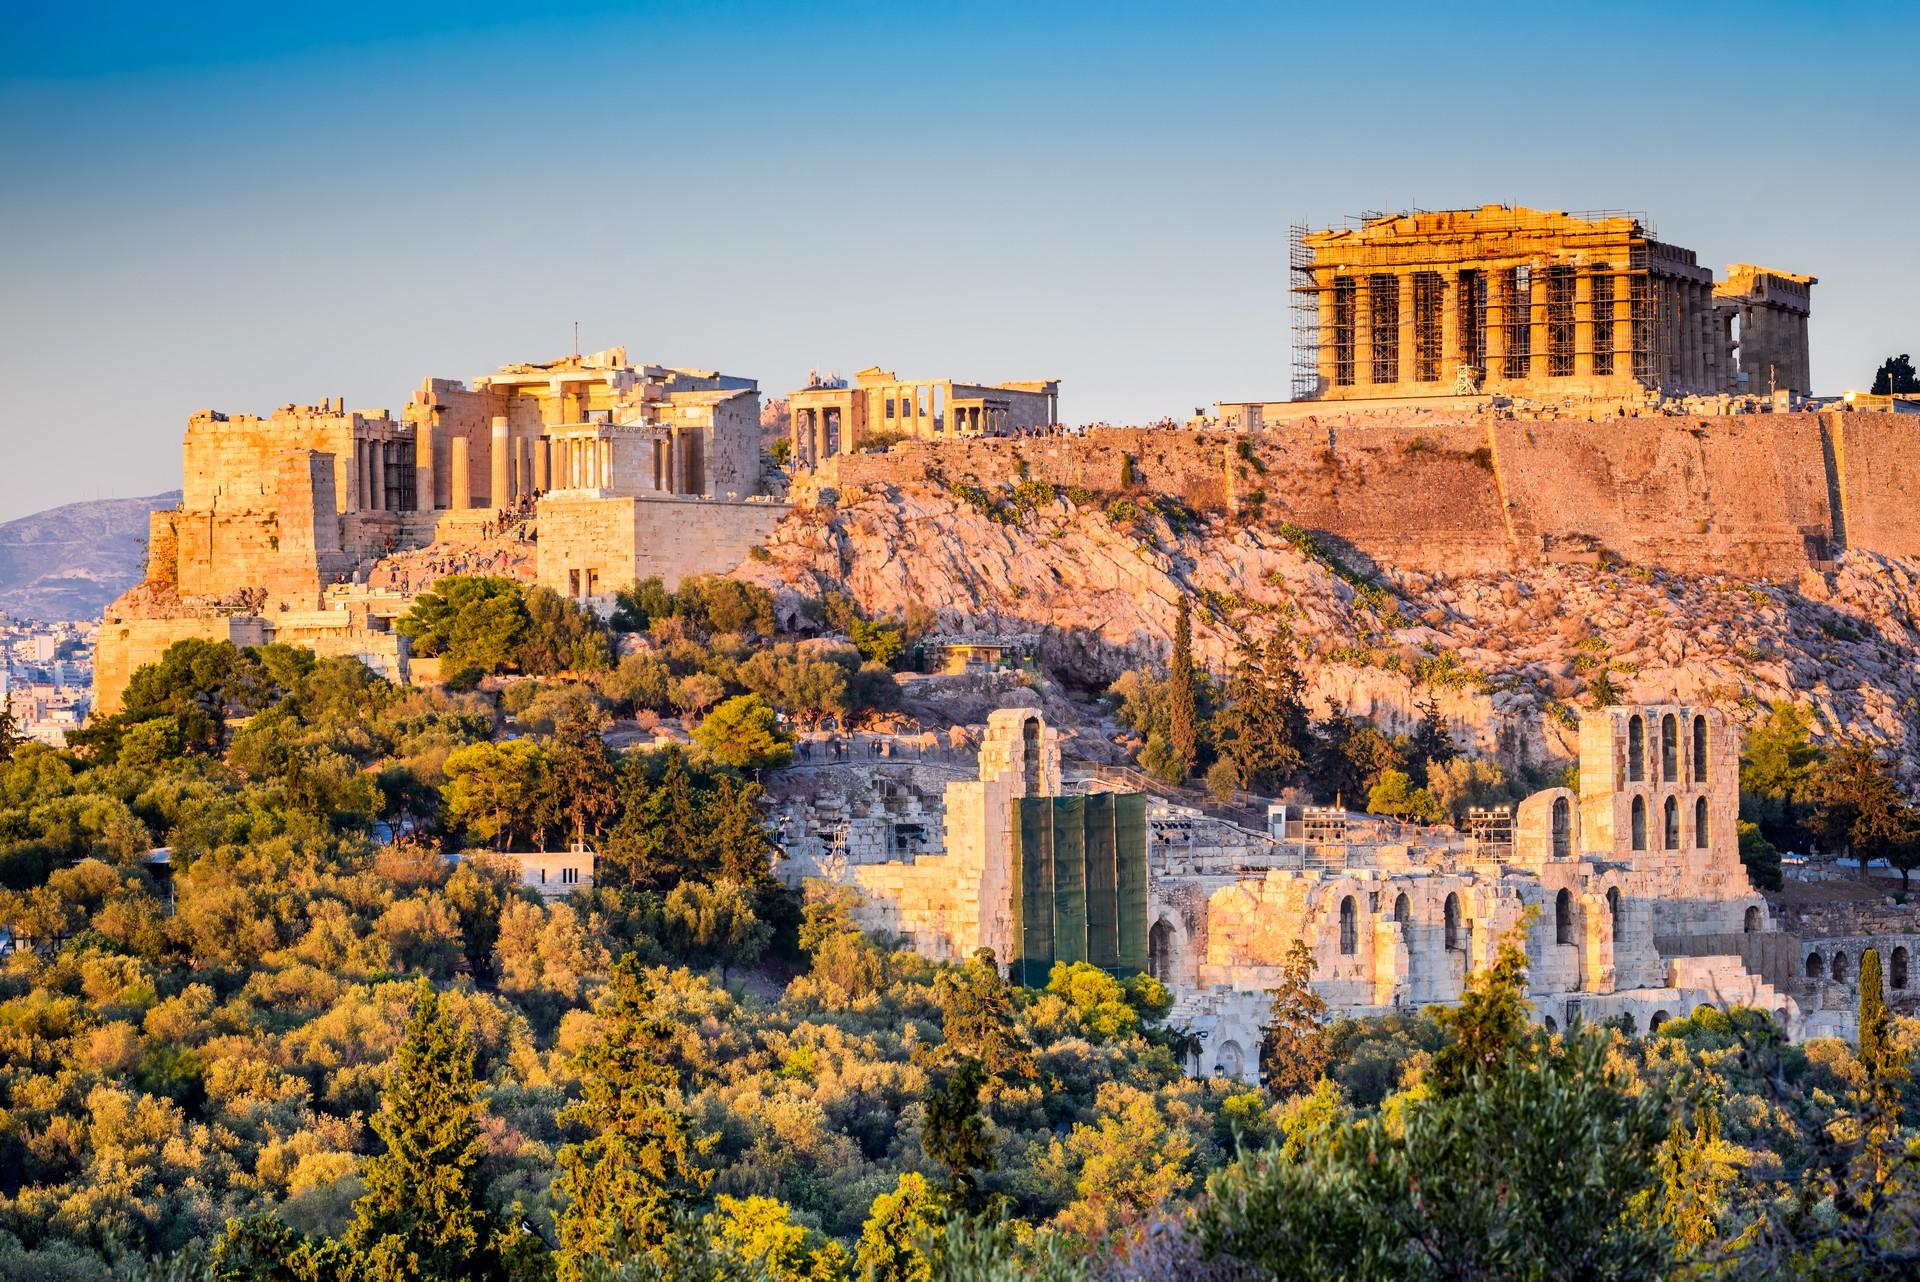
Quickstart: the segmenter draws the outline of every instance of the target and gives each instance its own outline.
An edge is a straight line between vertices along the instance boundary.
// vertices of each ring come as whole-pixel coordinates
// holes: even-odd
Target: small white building
[[[596,853],[586,849],[569,849],[558,851],[526,852],[509,852],[501,856],[513,862],[519,872],[522,885],[536,892],[549,901],[564,898],[579,891],[590,890],[594,884]]]

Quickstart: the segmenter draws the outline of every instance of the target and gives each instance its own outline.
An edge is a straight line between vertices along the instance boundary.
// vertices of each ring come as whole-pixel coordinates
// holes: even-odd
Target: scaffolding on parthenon
[[[1415,383],[1451,392],[1478,392],[1492,379],[1507,382],[1572,377],[1577,369],[1604,378],[1624,374],[1651,387],[1670,369],[1673,338],[1659,322],[1661,309],[1675,304],[1656,280],[1650,249],[1658,233],[1643,213],[1611,210],[1544,215],[1530,209],[1470,210],[1471,226],[1430,237],[1429,257],[1408,245],[1387,244],[1335,265],[1322,261],[1309,241],[1326,231],[1361,231],[1386,219],[1425,215],[1434,211],[1367,212],[1323,229],[1296,222],[1289,229],[1291,399],[1320,400],[1334,387]],[[1551,233],[1554,262],[1535,252],[1483,252],[1474,241],[1536,230]],[[1404,303],[1398,281],[1410,276]]]

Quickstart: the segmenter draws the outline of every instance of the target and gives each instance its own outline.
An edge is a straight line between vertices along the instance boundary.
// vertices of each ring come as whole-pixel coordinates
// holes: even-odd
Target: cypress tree
[[[710,1142],[695,1138],[686,1118],[669,1102],[669,1092],[678,1088],[678,1074],[669,1061],[676,1025],[661,1012],[651,977],[631,953],[614,966],[605,1002],[597,1012],[601,1035],[575,1055],[573,1065],[582,1078],[582,1098],[560,1112],[561,1124],[585,1131],[587,1138],[560,1148],[558,1190],[568,1201],[558,1220],[558,1277],[565,1282],[592,1276],[595,1260],[616,1266],[660,1248],[671,1233],[677,1202],[704,1189],[711,1176],[696,1164]]]
[[[373,1278],[504,1278],[499,1236],[488,1210],[478,1166],[483,1148],[473,1046],[425,979],[416,988],[411,1014],[382,1095],[382,1110],[371,1123],[386,1148],[364,1165],[364,1191],[341,1241],[355,1275]]]
[[[1190,774],[1197,760],[1199,725],[1196,684],[1193,665],[1190,598],[1183,593],[1179,601],[1169,672],[1169,716],[1168,741],[1177,755],[1181,783]]]
[[[1881,959],[1877,949],[1869,948],[1862,955],[1859,973],[1858,1021],[1859,1025],[1859,1056],[1870,1077],[1881,1078],[1888,1067],[1890,1019],[1883,992]]]

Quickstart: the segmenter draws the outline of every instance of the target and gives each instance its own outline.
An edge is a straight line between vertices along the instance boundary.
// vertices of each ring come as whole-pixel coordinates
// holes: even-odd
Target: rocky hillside
[[[794,512],[758,558],[736,571],[779,592],[793,609],[801,597],[844,590],[872,613],[890,613],[916,600],[938,609],[943,628],[1045,632],[1045,658],[1054,671],[1087,687],[1101,686],[1130,665],[1165,659],[1179,593],[1190,590],[1206,605],[1196,620],[1196,652],[1217,671],[1228,665],[1239,634],[1262,636],[1284,622],[1302,641],[1317,703],[1329,697],[1352,712],[1405,728],[1426,690],[1489,752],[1536,768],[1572,755],[1574,711],[1591,703],[1591,686],[1603,672],[1625,698],[1703,700],[1750,718],[1775,699],[1810,703],[1823,725],[1876,734],[1903,745],[1911,764],[1920,765],[1920,739],[1908,740],[1920,702],[1920,562],[1847,552],[1829,574],[1808,573],[1792,587],[1629,566],[1549,565],[1516,572],[1450,576],[1359,566],[1293,525],[1198,516],[1164,500],[1102,497],[1031,484],[1010,491],[911,483],[846,487]]]
[[[149,513],[175,505],[182,495],[175,491],[143,498],[102,500],[69,504],[0,524],[0,611],[20,619],[47,620],[97,618],[109,602],[143,579]]]

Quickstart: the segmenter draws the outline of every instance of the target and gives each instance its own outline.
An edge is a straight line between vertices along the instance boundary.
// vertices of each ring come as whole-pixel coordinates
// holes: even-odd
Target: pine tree
[[[1269,1091],[1283,1099],[1311,1092],[1323,1075],[1331,1057],[1323,1024],[1328,1006],[1310,984],[1317,963],[1305,941],[1294,939],[1283,962],[1281,984],[1273,990],[1269,1019],[1261,1049],[1262,1069]]]
[[[1197,762],[1199,735],[1199,720],[1197,690],[1193,664],[1190,598],[1183,593],[1179,601],[1170,665],[1168,695],[1169,720],[1167,740],[1177,757],[1168,763],[1170,774],[1177,761],[1179,778],[1173,782],[1184,782]]]
[[[1459,755],[1459,750],[1453,740],[1449,724],[1439,707],[1437,698],[1430,690],[1420,706],[1421,721],[1413,736],[1411,757],[1421,765],[1420,781],[1424,787],[1426,774],[1432,767],[1445,764]]]
[[[429,982],[423,979],[416,988],[411,1014],[382,1093],[382,1109],[371,1124],[386,1148],[364,1164],[364,1188],[340,1243],[356,1276],[381,1279],[504,1278],[499,1230],[490,1215],[478,1166],[484,1149],[479,1123],[483,1110],[474,1073],[474,1048]]]
[[[4,692],[0,692],[0,764],[11,760],[17,747],[24,740],[18,731],[17,722],[5,697]]]
[[[935,980],[935,1001],[942,1007],[945,1050],[951,1055],[976,1057],[990,1076],[999,1079],[1037,1080],[1039,1073],[1034,1051],[1017,1025],[1015,988],[1001,976],[993,950],[982,948],[963,966],[942,971]]]
[[[585,1130],[587,1138],[559,1149],[557,1189],[568,1201],[558,1220],[560,1280],[574,1282],[591,1274],[596,1260],[616,1265],[659,1248],[670,1233],[674,1212],[688,1195],[701,1193],[712,1176],[697,1164],[711,1142],[696,1138],[686,1118],[669,1101],[679,1082],[668,1054],[677,1029],[660,1010],[651,977],[631,953],[613,968],[604,1004],[596,1011],[601,1035],[578,1052],[572,1064],[582,1079],[582,1098],[561,1111],[561,1124]]]
[[[938,1090],[927,1099],[922,1127],[922,1146],[929,1159],[945,1167],[948,1173],[948,1193],[960,1209],[972,1214],[982,1208],[980,1178],[994,1168],[992,1131],[980,1107],[980,1092],[988,1077],[979,1059],[969,1056],[961,1059]]]
[[[1871,1078],[1882,1078],[1890,1064],[1890,1018],[1884,995],[1882,964],[1878,949],[1868,948],[1862,955],[1859,972],[1858,1029],[1859,1058]]]
[[[584,847],[590,837],[598,837],[605,822],[616,810],[614,770],[602,737],[600,716],[583,708],[573,708],[559,720],[547,749],[553,789],[551,800],[555,820],[567,830],[573,842]]]
[[[1275,790],[1296,775],[1304,765],[1304,750],[1310,745],[1311,721],[1304,701],[1305,680],[1297,665],[1291,633],[1281,628],[1263,647],[1244,642],[1227,684],[1227,704],[1215,718],[1222,756],[1232,762],[1241,787],[1251,790]]]

